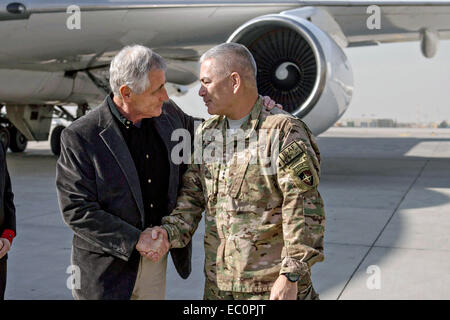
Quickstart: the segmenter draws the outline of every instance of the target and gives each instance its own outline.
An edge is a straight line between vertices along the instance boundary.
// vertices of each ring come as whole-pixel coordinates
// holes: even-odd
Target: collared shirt
[[[126,143],[135,165],[140,183],[145,215],[145,223],[144,228],[161,224],[161,218],[167,214],[167,200],[170,169],[167,149],[162,139],[159,135],[154,125],[154,120],[151,118],[144,118],[139,123],[134,124],[120,113],[114,103],[111,95],[108,99],[108,104],[110,109]]]

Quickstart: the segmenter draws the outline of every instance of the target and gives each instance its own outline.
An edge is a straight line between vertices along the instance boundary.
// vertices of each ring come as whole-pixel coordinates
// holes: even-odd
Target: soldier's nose
[[[206,91],[204,87],[202,86],[201,86],[198,93],[200,97],[201,95],[203,97],[204,96]]]

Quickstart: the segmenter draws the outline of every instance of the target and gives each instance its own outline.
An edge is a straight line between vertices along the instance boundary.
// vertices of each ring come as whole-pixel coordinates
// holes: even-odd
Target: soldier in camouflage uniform
[[[207,103],[209,113],[218,114],[205,122],[196,130],[196,139],[200,139],[203,153],[213,146],[216,154],[213,161],[193,161],[183,177],[183,186],[178,196],[176,208],[171,215],[163,218],[161,231],[169,241],[172,248],[183,247],[189,242],[205,210],[205,273],[206,277],[204,299],[319,299],[311,283],[311,267],[315,263],[323,260],[323,242],[325,218],[323,202],[317,189],[320,173],[320,154],[313,135],[302,121],[279,109],[267,110],[257,93],[254,66],[249,74],[245,69],[250,65],[255,66],[251,54],[245,47],[235,44],[222,44],[206,53],[202,58],[201,77],[202,87],[199,93]],[[240,127],[246,133],[232,140],[227,138],[228,120],[234,118],[241,119],[235,115],[247,117]],[[220,132],[223,136],[223,143],[219,140],[205,139],[209,132]],[[223,106],[217,99],[234,99],[231,105]],[[263,160],[275,158],[277,162],[270,173],[271,162]],[[246,144],[240,151],[237,145],[243,140]],[[250,147],[256,136],[257,148]],[[232,70],[217,70],[219,65]],[[240,63],[247,57],[252,63]],[[218,79],[231,72],[230,78]],[[227,113],[226,108],[237,111]]]

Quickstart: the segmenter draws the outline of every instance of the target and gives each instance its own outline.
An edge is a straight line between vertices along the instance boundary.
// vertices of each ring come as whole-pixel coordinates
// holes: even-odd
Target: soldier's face
[[[208,109],[208,113],[214,115],[227,115],[231,109],[233,94],[233,87],[230,75],[224,75],[217,72],[221,68],[216,68],[217,59],[208,59],[201,64],[200,71],[200,79],[201,85],[199,93]]]

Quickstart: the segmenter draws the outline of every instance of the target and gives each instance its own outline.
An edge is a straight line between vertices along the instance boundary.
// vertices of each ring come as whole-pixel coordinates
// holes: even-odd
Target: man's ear
[[[242,81],[241,77],[237,72],[233,72],[230,76],[231,78],[233,90],[233,93],[236,94],[242,85]]]
[[[122,85],[119,90],[123,101],[128,102],[130,100],[131,96],[131,89],[126,85]]]

